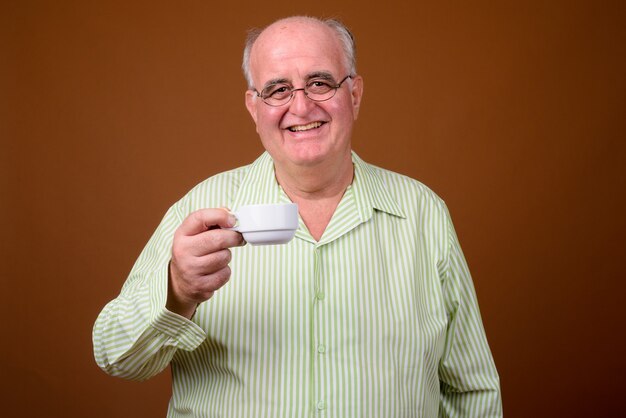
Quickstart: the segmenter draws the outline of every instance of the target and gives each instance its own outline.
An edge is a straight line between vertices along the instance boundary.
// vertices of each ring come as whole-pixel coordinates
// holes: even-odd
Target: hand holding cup
[[[191,319],[198,304],[207,300],[229,280],[231,272],[228,264],[232,258],[229,248],[246,244],[241,234],[227,229],[235,225],[236,219],[227,209],[203,209],[192,213],[186,218],[175,232],[172,249],[172,256],[169,269],[169,284],[166,308],[171,311]]]

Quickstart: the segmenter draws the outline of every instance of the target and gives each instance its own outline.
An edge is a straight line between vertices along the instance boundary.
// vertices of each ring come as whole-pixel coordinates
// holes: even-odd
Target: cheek
[[[332,116],[333,121],[339,124],[345,125],[346,124],[351,124],[355,119],[355,114],[354,109],[349,102],[347,102],[336,106],[332,109],[329,109],[329,112]]]
[[[352,100],[352,96],[348,94],[344,94],[339,97],[339,95],[335,96],[338,100],[328,102],[329,107],[327,107],[328,112],[332,114],[336,119],[347,120],[354,120],[355,112],[355,108],[354,104]]]
[[[271,108],[269,111],[259,112],[256,124],[256,131],[265,147],[271,147],[271,143],[278,141],[282,133],[280,125],[283,114],[283,112],[278,112]]]
[[[284,112],[274,108],[269,108],[257,113],[257,132],[264,131],[269,131],[279,128],[280,121],[284,113]]]

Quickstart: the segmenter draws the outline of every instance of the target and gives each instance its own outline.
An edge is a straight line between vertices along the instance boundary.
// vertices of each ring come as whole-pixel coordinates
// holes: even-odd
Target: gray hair
[[[315,17],[301,16],[294,16],[283,20],[300,18],[310,20],[324,24],[335,31],[342,45],[345,58],[344,66],[349,70],[351,75],[356,74],[356,47],[354,38],[351,32],[343,23],[336,19],[320,19]],[[250,67],[250,56],[253,45],[265,28],[261,29],[256,28],[249,30],[244,48],[243,57],[242,68],[249,90],[254,88]]]

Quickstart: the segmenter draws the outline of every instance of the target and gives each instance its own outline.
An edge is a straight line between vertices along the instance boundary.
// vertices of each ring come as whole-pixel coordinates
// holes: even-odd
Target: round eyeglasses
[[[297,91],[303,91],[304,95],[309,99],[316,102],[322,102],[331,99],[336,93],[336,92],[347,79],[352,77],[352,75],[347,75],[337,84],[333,84],[328,79],[320,78],[313,78],[306,83],[305,87],[296,89],[292,86],[286,83],[278,83],[272,84],[266,87],[260,92],[254,90],[258,96],[267,104],[271,106],[279,106],[287,104],[292,98]]]

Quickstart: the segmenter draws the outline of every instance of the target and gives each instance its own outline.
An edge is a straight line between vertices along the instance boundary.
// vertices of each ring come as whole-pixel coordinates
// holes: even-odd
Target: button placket
[[[322,273],[322,251],[320,247],[316,247],[314,251],[314,274],[313,315],[312,344],[312,354],[311,352],[313,368],[312,372],[314,389],[312,391],[316,414],[323,412],[327,409],[327,404],[324,399],[325,395],[321,382],[323,378],[323,372],[324,368],[323,364],[324,358],[327,348],[323,339],[325,334],[323,327],[324,303],[326,296],[323,286]]]

